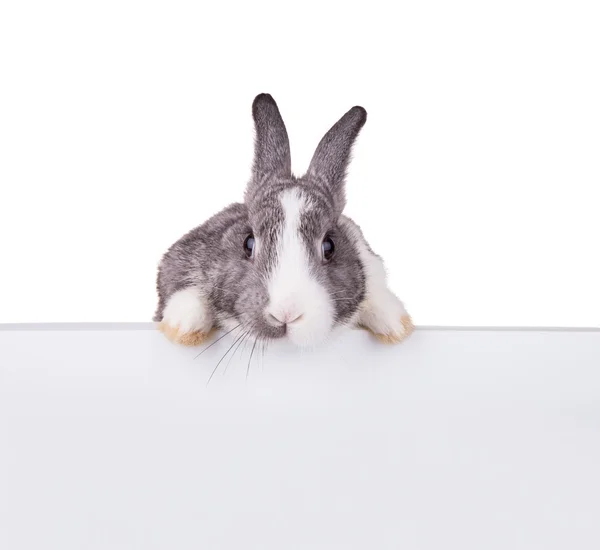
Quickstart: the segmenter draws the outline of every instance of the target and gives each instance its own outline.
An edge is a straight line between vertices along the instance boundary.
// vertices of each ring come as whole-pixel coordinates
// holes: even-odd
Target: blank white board
[[[296,549],[587,549],[600,549],[600,331],[418,330],[405,344],[386,348],[361,331],[342,332],[323,349],[301,352],[280,341],[263,353],[257,345],[248,371],[252,341],[240,346],[230,363],[224,359],[208,387],[205,382],[216,363],[235,338],[231,334],[196,358],[199,350],[175,347],[149,326],[138,325],[131,330],[107,326],[88,331],[66,326],[59,330],[0,330],[0,548],[9,550]]]

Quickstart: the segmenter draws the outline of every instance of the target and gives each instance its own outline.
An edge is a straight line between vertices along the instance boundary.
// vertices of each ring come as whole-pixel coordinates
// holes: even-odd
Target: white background
[[[599,205],[596,196],[600,182],[600,7],[596,1],[406,2],[180,2],[105,1],[101,2],[4,0],[0,6],[0,322],[37,321],[149,321],[155,305],[154,278],[159,257],[174,240],[230,202],[241,199],[253,152],[250,104],[256,92],[272,92],[289,128],[295,171],[304,170],[320,137],[351,105],[362,104],[370,118],[357,145],[348,183],[348,213],[360,223],[373,247],[386,258],[392,284],[419,324],[600,325]]]

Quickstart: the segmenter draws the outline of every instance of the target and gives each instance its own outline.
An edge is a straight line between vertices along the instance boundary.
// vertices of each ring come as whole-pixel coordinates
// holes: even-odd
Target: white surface
[[[301,355],[281,343],[253,363],[246,383],[248,347],[233,359],[224,377],[219,370],[207,388],[207,376],[226,347],[226,338],[195,360],[196,351],[174,347],[153,330],[1,331],[0,336],[0,548],[9,550],[154,549],[395,549],[560,549],[597,550],[600,546],[600,332],[543,332],[418,330],[407,343],[390,349],[375,343],[363,332],[344,333],[325,350]]]
[[[152,319],[155,292],[154,275],[160,256],[172,242],[230,202],[241,199],[250,170],[253,141],[250,105],[256,93],[271,92],[279,103],[290,133],[294,170],[304,171],[321,136],[352,104],[364,104],[370,115],[356,148],[348,182],[348,213],[361,224],[374,249],[386,258],[392,285],[419,324],[468,325],[600,325],[600,274],[598,197],[600,134],[600,3],[596,0],[505,0],[501,2],[422,0],[415,2],[312,0],[282,4],[274,0],[228,2],[108,0],[99,3],[70,0],[6,0],[0,3],[0,259],[0,322],[45,321],[142,321]]]

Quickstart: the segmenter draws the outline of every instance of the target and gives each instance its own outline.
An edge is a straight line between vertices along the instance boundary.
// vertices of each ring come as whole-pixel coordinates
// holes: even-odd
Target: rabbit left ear
[[[255,148],[252,179],[246,191],[246,195],[251,197],[257,189],[272,177],[282,177],[287,178],[291,177],[291,159],[289,141],[287,131],[277,105],[272,96],[268,94],[260,94],[253,100],[252,111],[255,127]]]
[[[367,118],[367,112],[363,107],[355,106],[346,113],[324,136],[317,147],[307,172],[307,176],[318,181],[322,181],[330,190],[333,194],[341,211],[345,203],[344,184],[347,169],[350,159],[351,149],[357,137]]]

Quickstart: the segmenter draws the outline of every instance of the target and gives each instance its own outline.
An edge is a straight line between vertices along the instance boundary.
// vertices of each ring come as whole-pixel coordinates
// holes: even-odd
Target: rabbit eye
[[[334,243],[330,237],[326,237],[322,243],[322,254],[324,260],[329,261],[332,257],[334,253],[335,247]]]
[[[251,234],[245,238],[244,245],[244,251],[247,257],[249,258],[253,257],[254,253],[254,249],[255,241],[254,236]]]

